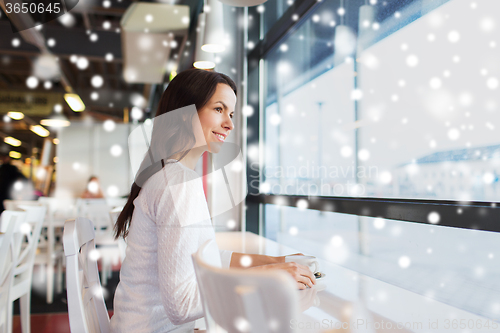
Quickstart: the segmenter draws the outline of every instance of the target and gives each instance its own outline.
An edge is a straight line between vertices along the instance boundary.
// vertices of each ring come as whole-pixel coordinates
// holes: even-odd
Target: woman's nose
[[[227,118],[223,125],[223,127],[229,130],[232,130],[234,127],[234,125],[231,118],[228,115]]]

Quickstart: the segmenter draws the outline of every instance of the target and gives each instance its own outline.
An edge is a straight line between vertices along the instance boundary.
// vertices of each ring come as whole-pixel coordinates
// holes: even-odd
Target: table
[[[481,316],[467,312],[452,306],[381,281],[318,258],[322,272],[326,274],[325,278],[318,281],[314,288],[298,291],[300,300],[300,308],[302,312],[299,317],[291,321],[291,327],[298,330],[303,329],[307,332],[336,332],[341,330],[345,332],[465,332],[494,332],[500,330],[500,324]],[[281,256],[301,252],[250,232],[217,232],[215,238],[220,249],[252,254],[262,254],[274,256]],[[203,328],[204,323],[198,320],[197,327]]]

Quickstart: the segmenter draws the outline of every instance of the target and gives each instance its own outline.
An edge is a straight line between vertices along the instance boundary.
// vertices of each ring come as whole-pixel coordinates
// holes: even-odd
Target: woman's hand
[[[286,263],[282,263],[270,264],[253,267],[248,269],[257,270],[273,270],[280,269],[285,271],[293,277],[297,284],[298,289],[302,290],[308,287],[312,288],[316,284],[316,280],[314,275],[308,267],[294,262],[290,262]]]
[[[276,258],[278,263],[285,263],[285,257],[288,256],[304,256],[304,254],[300,253],[294,253],[296,254],[292,254],[284,256],[274,257],[275,258]]]

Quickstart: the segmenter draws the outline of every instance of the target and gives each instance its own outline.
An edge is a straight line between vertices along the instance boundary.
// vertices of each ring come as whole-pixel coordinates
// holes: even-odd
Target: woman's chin
[[[221,149],[223,142],[210,142],[209,145],[209,152],[217,154]]]

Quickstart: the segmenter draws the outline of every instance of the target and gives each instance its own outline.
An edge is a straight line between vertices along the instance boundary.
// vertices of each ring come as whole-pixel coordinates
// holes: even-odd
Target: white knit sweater
[[[204,316],[191,255],[209,239],[214,239],[215,235],[204,194],[201,179],[197,173],[175,160],[170,159],[162,170],[153,175],[144,185],[134,203],[134,211],[127,239],[126,257],[120,270],[120,282],[115,292],[114,305],[114,314],[111,320],[112,332],[193,332],[195,320]],[[228,268],[232,253],[228,251],[220,251],[221,266]]]

